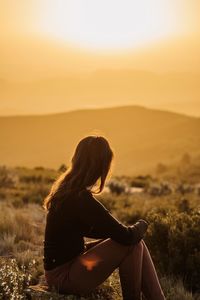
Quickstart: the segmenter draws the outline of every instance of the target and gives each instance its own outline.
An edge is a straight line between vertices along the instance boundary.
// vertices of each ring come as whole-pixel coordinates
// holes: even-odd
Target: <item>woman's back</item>
[[[80,211],[79,205],[82,197],[78,196],[78,193],[72,193],[66,197],[58,207],[52,206],[49,210],[46,217],[45,237],[44,242],[44,268],[48,270],[71,259],[75,256],[84,251],[84,242],[83,235],[84,227],[79,217]],[[83,195],[86,197],[86,194]]]

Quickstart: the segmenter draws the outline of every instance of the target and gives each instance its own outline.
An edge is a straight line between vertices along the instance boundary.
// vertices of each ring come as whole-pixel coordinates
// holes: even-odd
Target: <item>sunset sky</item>
[[[199,86],[200,70],[200,22],[199,18],[200,4],[199,0],[79,0],[0,0],[0,115],[27,114],[37,114],[64,111],[81,108],[109,106],[133,104],[171,110],[193,115],[200,116],[200,90]]]

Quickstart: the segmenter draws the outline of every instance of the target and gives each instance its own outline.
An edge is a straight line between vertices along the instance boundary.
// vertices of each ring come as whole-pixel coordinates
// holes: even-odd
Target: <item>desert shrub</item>
[[[181,279],[179,277],[179,279],[172,277],[170,278],[166,277],[162,277],[160,281],[165,295],[166,296],[166,300],[192,300],[194,299],[192,293],[188,292],[185,288]]]
[[[0,240],[0,255],[10,255],[11,253],[11,256],[14,250],[14,247],[16,235],[14,234],[7,233],[3,233]]]
[[[38,227],[33,226],[33,224],[30,219],[28,215],[26,214],[21,210],[17,210],[12,207],[7,205],[1,204],[0,209],[0,240],[1,242],[7,238],[8,241],[12,237],[13,242],[16,243],[20,241],[21,240],[27,241],[31,241],[33,242],[38,233],[37,228]]]
[[[43,196],[42,198],[41,194],[36,194],[38,193],[34,192],[27,191],[22,197],[22,201],[24,204],[31,203],[41,204],[43,200]]]
[[[32,250],[33,245],[29,242],[27,241],[21,240],[17,243],[16,248],[16,249],[18,253],[23,252],[27,250],[31,250],[30,249]]]
[[[39,280],[39,276],[41,276],[44,272],[43,267],[42,254],[38,255],[38,251],[31,251],[29,248],[28,250],[21,252],[17,252],[15,253],[15,257],[16,261],[19,266],[24,266],[24,268],[29,269],[31,272],[31,284],[38,284]],[[30,266],[30,262],[31,264],[31,269]],[[34,263],[34,264],[32,263],[33,261]]]
[[[43,179],[41,175],[23,175],[25,176],[21,176],[20,179],[21,182],[30,183],[40,183],[44,180]]]
[[[23,201],[23,195],[22,197],[18,197],[11,199],[10,198],[10,202],[14,208],[19,209],[25,207],[23,206],[29,202],[26,203],[26,201]]]
[[[191,210],[190,204],[188,200],[189,199],[184,198],[179,200],[181,201],[178,203],[178,208],[179,212],[185,212],[190,213],[192,209]]]
[[[12,169],[12,171],[10,170],[5,166],[0,166],[0,187],[9,188],[11,188],[15,186],[18,180],[18,177]]]
[[[118,195],[123,194],[121,193],[125,193],[126,187],[125,185],[115,180],[110,180],[108,184],[109,190],[110,188],[111,193]]]
[[[24,204],[31,203],[42,204],[44,197],[47,196],[47,195],[49,191],[49,187],[46,185],[42,183],[40,184],[35,184],[31,186],[29,186],[29,190],[28,188],[24,193],[22,197],[22,201]]]
[[[58,175],[58,171],[51,169],[46,169],[42,167],[38,166],[40,167],[35,167],[34,169],[22,168],[15,168],[16,171],[19,177],[19,182],[26,185],[29,184],[49,184],[53,182]]]
[[[200,232],[200,215],[198,211],[197,212],[193,211],[190,215],[186,213],[172,212],[169,213],[165,216],[152,213],[147,216],[147,217],[150,222],[150,228],[147,237],[147,241],[152,252],[154,258],[162,273],[168,274],[170,276],[172,274],[178,277],[182,277],[184,282],[188,289],[195,291],[199,290],[200,274],[200,238],[199,240]]]
[[[150,175],[143,176],[141,175],[139,176],[137,176],[130,180],[130,186],[132,187],[136,187],[147,188],[150,184],[153,179]]]
[[[26,269],[23,265],[19,267],[15,259],[10,259],[12,260],[1,260],[0,267],[0,298],[2,299],[19,300],[26,299],[26,297],[24,293],[24,289],[29,285],[31,279],[31,275],[28,269]],[[31,268],[33,263],[29,263],[29,268]]]
[[[44,171],[46,169],[42,166],[37,166],[33,168],[38,171],[39,170],[40,171]]]

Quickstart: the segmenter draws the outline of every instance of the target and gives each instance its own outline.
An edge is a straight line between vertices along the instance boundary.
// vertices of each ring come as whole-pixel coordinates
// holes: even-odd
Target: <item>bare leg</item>
[[[120,266],[123,275],[122,282],[124,292],[125,290],[124,300],[140,300],[141,282],[142,270],[141,266],[143,245],[139,243],[135,245],[126,246],[116,242],[111,239],[106,239],[77,257],[69,264],[61,266],[52,271],[46,272],[46,278],[49,285],[55,287],[60,293],[75,294],[89,293],[106,280],[115,269]],[[134,255],[136,257],[135,261],[139,261],[134,265],[133,260]]]
[[[163,300],[165,299],[161,289],[159,283],[149,252],[144,242],[142,241],[135,245],[127,246],[117,243],[111,239],[107,239],[88,250],[88,251],[74,259],[70,265],[68,266],[63,265],[59,268],[46,274],[50,285],[56,286],[61,292],[66,293],[78,294],[90,292],[91,291],[107,279],[114,270],[119,266],[119,271],[122,290],[124,300],[137,300],[141,299],[141,289],[144,289],[144,294],[148,300]]]
[[[130,252],[121,263],[119,266],[119,271],[121,286],[122,289],[123,299],[128,300],[130,299],[139,300],[141,299],[142,277],[143,255],[143,246],[142,241],[134,246],[132,246],[132,248]]]
[[[155,268],[150,254],[146,245],[143,239],[141,242],[134,246],[128,255],[123,260],[119,267],[119,272],[121,284],[122,289],[123,299],[132,299],[136,300],[141,299],[141,290],[147,300],[165,300],[165,297],[161,288]]]
[[[160,284],[159,281],[151,256],[147,247],[144,241],[142,239],[143,249],[143,257],[142,276],[142,291],[147,300],[165,300],[165,296],[164,295]]]

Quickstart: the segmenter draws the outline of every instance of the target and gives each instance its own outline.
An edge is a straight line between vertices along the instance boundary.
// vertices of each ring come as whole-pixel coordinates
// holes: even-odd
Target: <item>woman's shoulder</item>
[[[106,207],[96,198],[90,190],[83,190],[81,194],[79,203],[81,208],[87,208],[91,210],[101,210],[108,211]]]
[[[87,189],[82,189],[84,190],[81,190],[78,192],[78,196],[81,197],[91,198],[93,196],[91,191]]]

